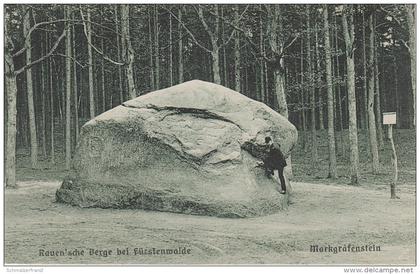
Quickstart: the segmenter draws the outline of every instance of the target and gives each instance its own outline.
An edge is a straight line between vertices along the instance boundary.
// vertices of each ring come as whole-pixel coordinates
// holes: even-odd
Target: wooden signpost
[[[384,112],[383,115],[383,124],[388,126],[387,129],[387,136],[390,142],[392,150],[392,162],[394,169],[394,177],[390,184],[391,195],[391,199],[400,198],[396,196],[396,186],[398,178],[398,172],[397,157],[394,143],[393,138],[393,125],[396,124],[396,112]]]

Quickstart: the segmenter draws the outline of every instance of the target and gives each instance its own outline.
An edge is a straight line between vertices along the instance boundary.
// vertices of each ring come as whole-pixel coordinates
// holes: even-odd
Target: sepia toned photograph
[[[256,2],[245,4],[174,4],[170,3],[92,4],[3,4],[4,89],[3,96],[4,161],[3,267],[94,266],[108,265],[129,266],[327,266],[362,267],[360,272],[380,272],[376,266],[397,267],[399,273],[413,273],[416,259],[416,4],[389,4],[269,4]]]

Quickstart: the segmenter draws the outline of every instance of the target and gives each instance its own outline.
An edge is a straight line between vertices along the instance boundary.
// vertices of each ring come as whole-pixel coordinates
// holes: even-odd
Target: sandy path
[[[275,214],[263,217],[245,219],[229,219],[135,210],[84,209],[55,203],[55,190],[59,187],[59,182],[23,182],[17,190],[6,190],[6,258],[5,263],[79,264],[83,263],[110,264],[143,264],[147,263],[176,264],[256,264],[260,263],[277,264],[415,264],[415,196],[413,187],[402,187],[401,200],[390,200],[387,188],[373,190],[362,187],[340,186],[299,183],[293,183],[294,196],[288,210]],[[380,246],[381,252],[314,253],[309,251],[311,245],[320,245],[342,246],[349,244],[356,246],[373,245]],[[39,249],[52,250],[64,250],[65,248],[89,251],[88,248],[110,250],[114,253],[106,257],[86,254],[82,256],[63,256],[53,257],[39,256]],[[134,248],[154,248],[160,249],[184,247],[191,249],[191,254],[183,255],[133,255]],[[117,249],[129,249],[130,255],[115,255]]]

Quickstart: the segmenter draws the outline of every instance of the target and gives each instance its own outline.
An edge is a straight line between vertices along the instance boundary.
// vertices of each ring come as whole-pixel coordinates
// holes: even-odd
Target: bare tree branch
[[[218,17],[218,18],[223,20],[223,21],[227,22],[230,20],[225,18],[225,17],[218,15],[212,11],[209,11],[209,13],[216,17]],[[243,19],[244,15],[248,9],[249,8],[249,4],[247,5],[246,6],[244,10],[239,17],[238,21],[241,21]]]
[[[42,26],[54,24],[59,23],[72,22],[75,24],[83,24],[83,25],[87,22],[101,27],[114,33],[118,35],[122,35],[121,34],[110,28],[102,25],[98,23],[88,21],[84,19],[82,20],[62,19],[56,19],[58,20],[47,21],[36,23],[29,29],[27,34],[25,37],[24,47],[23,47],[12,55],[13,59],[14,58],[22,54],[27,50],[28,50],[29,40],[31,36],[31,35],[35,30],[52,31],[44,28],[39,28]]]
[[[71,59],[74,62],[78,65],[83,69],[87,67],[88,66],[84,65],[75,58],[71,56],[66,55],[64,54],[56,53],[51,55],[52,56],[57,56]]]
[[[244,10],[241,14],[238,21],[242,20],[244,15],[248,9],[249,8],[249,4],[248,6],[247,4]]]
[[[390,16],[401,28],[402,24],[391,12],[387,10],[382,6],[380,4],[380,10],[387,14],[389,16]]]
[[[41,62],[52,55],[53,53],[59,45],[61,41],[66,35],[66,29],[64,29],[62,33],[58,39],[56,41],[53,46],[47,54],[32,62],[28,64],[27,64],[15,72],[15,74],[16,76],[28,69],[35,65],[36,64]]]
[[[219,46],[221,47],[221,48],[229,44],[233,37],[234,37],[235,31],[236,30],[232,30],[232,31],[228,39],[229,40],[227,40]]]
[[[26,51],[29,47],[29,40],[33,31],[35,31],[38,27],[46,25],[58,23],[62,22],[66,22],[69,20],[63,19],[58,19],[60,20],[47,21],[34,24],[29,30],[26,36],[25,35],[25,40],[24,47],[22,48],[12,55],[12,57],[16,57],[20,55]]]
[[[411,51],[410,47],[407,42],[401,39],[396,40],[400,42],[401,42],[406,49],[407,49],[410,54],[411,52]]]
[[[184,29],[189,35],[193,40],[195,44],[204,50],[209,53],[213,52],[212,51],[203,45],[198,41],[194,35],[182,21],[170,10],[165,7],[162,7],[166,10],[170,13],[171,13],[173,17],[177,20],[177,22],[181,24]]]
[[[234,36],[235,32],[239,30],[238,29],[232,26],[234,25],[227,19],[223,16],[221,16],[211,11],[209,11],[212,15],[224,21],[224,23],[226,23],[233,28],[231,33],[229,36],[228,40],[219,46],[221,48],[229,44],[231,40]],[[237,21],[240,22],[243,18],[243,17],[247,10],[249,6],[247,4],[244,10],[239,17]],[[237,25],[236,23],[235,26]],[[240,31],[243,32],[245,31]]]
[[[86,39],[88,43],[97,53],[101,55],[103,59],[108,61],[113,64],[123,66],[121,65],[126,65],[126,63],[123,63],[115,61],[111,59],[105,54],[97,48],[91,43],[90,43],[88,39]],[[84,17],[82,9],[80,7],[80,12],[83,24],[84,33],[86,38],[88,37],[86,23],[84,19]]]
[[[284,52],[291,46],[293,45],[296,40],[300,37],[300,33],[298,33],[291,41],[291,42],[284,47],[281,54],[284,56]]]
[[[206,22],[203,13],[203,9],[200,4],[199,6],[198,4],[198,8],[197,13],[200,20],[204,28],[209,35],[212,41],[214,40],[215,36],[215,35]],[[217,40],[217,37],[216,38]]]

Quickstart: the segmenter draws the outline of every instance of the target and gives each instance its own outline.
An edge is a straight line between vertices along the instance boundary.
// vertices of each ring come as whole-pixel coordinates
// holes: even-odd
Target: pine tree
[[[328,125],[328,136],[329,158],[329,172],[328,177],[333,179],[337,178],[336,161],[335,135],[334,124],[334,113],[333,94],[332,71],[331,53],[330,38],[329,24],[328,15],[328,9],[327,5],[324,5],[323,8],[324,35],[324,46],[325,50],[326,70],[327,92]]]
[[[351,184],[358,185],[360,180],[359,165],[358,137],[356,104],[355,85],[354,51],[354,32],[353,11],[353,7],[350,5],[344,5],[344,8],[342,16],[342,21],[344,38],[346,50],[346,62],[347,74],[346,81],[348,96],[348,105],[349,127],[350,153],[350,162]]]

